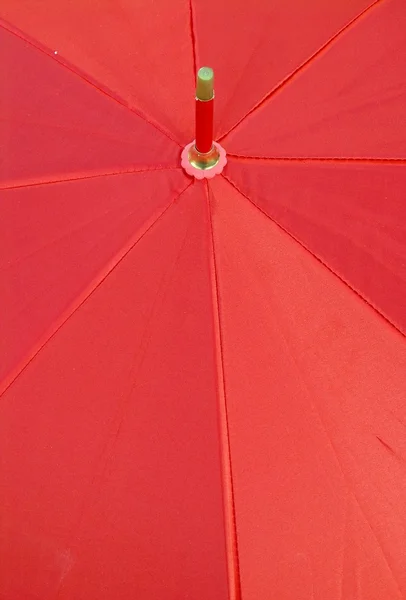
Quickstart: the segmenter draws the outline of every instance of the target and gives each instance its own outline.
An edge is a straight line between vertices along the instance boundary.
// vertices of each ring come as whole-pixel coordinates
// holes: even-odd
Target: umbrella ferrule
[[[207,178],[211,178],[222,171],[226,163],[226,154],[223,148],[213,140],[214,102],[215,97],[214,90],[214,77],[213,70],[208,67],[204,67],[198,70],[195,103],[195,130],[196,132],[195,141],[187,145],[182,153],[182,165],[188,174],[200,179]]]
[[[196,143],[195,141],[197,151],[202,154],[209,154],[213,147],[213,127],[214,105],[214,91],[211,98],[207,100],[196,97],[195,104],[195,111]]]

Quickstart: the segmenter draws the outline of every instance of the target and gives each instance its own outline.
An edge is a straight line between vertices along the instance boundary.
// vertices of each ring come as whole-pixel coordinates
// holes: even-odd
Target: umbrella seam
[[[355,24],[373,8],[384,0],[375,0],[370,5],[348,22],[337,32],[331,37],[308,58],[304,61],[292,72],[284,78],[256,104],[243,115],[229,130],[222,134],[218,141],[220,142],[232,132],[236,130],[245,120],[255,112],[264,106],[268,101],[272,99],[275,94],[281,91],[294,79],[301,74],[303,70],[311,65],[313,61],[326,51],[333,44],[340,38],[342,34]]]
[[[352,163],[361,164],[392,164],[401,165],[406,164],[406,158],[386,158],[364,157],[306,157],[270,156],[240,155],[229,153],[228,152],[226,157],[243,161],[261,161],[265,162],[270,161],[279,162],[306,162],[342,164]]]
[[[241,190],[239,188],[228,176],[224,175],[225,178],[229,183],[233,187],[249,202],[260,212],[271,221],[304,249],[316,260],[343,283],[358,297],[364,302],[389,325],[399,333],[402,337],[406,337],[405,333],[400,329],[398,325],[393,322],[382,312],[370,300],[365,297],[345,279],[331,267],[321,258],[310,249],[298,238],[276,220],[268,214]]]
[[[197,69],[196,43],[196,39],[194,23],[194,19],[193,0],[189,0],[189,11],[190,17],[189,21],[191,41],[192,46],[193,66],[193,84],[195,87],[195,80]]]
[[[0,18],[0,27],[9,33],[20,39],[51,59],[75,75],[101,93],[125,108],[153,127],[169,139],[178,146],[181,147],[183,146],[164,129],[154,121],[148,119],[146,115],[138,108],[132,107],[118,94],[114,92],[99,82],[94,78],[66,59],[59,55],[55,55],[53,51],[48,47],[6,21]]]
[[[13,267],[17,264],[23,262],[41,252],[46,248],[49,248],[84,230],[90,225],[92,225],[111,216],[113,212],[117,209],[123,210],[127,206],[133,205],[133,200],[131,200],[126,202],[117,204],[91,218],[81,222],[78,226],[71,229],[67,229],[57,237],[50,240],[46,243],[36,247],[35,249],[23,255],[18,256],[16,260],[8,261],[4,266],[0,264],[0,272],[6,271]],[[135,214],[136,210],[125,214],[125,219],[127,219]],[[121,224],[124,219],[122,219],[117,224]],[[86,260],[87,256],[82,257]],[[44,293],[44,288],[41,293]]]
[[[221,441],[221,451],[223,482],[224,513],[226,533],[226,544],[228,560],[228,572],[230,600],[241,600],[240,562],[239,558],[236,513],[230,438],[225,377],[223,336],[221,322],[218,271],[215,248],[214,230],[209,192],[209,183],[206,179],[205,187],[209,220],[211,247],[211,262],[214,332],[215,334],[219,391],[218,399],[221,404],[218,410]],[[214,198],[213,190],[210,191]]]
[[[113,176],[126,175],[151,172],[157,172],[169,170],[180,170],[180,167],[158,167],[141,169],[118,171],[103,173],[85,175],[80,177],[69,177],[64,179],[60,179],[43,181],[34,181],[29,183],[13,185],[4,187],[0,187],[0,191],[19,189],[21,189],[38,186],[49,185],[74,182]]]
[[[48,334],[45,340],[41,342],[38,348],[24,361],[22,366],[18,366],[11,375],[6,377],[1,384],[3,387],[0,392],[0,398],[4,395],[7,390],[11,387],[18,378],[42,350],[53,338],[59,331],[74,315],[89,299],[128,255],[133,249],[161,219],[173,205],[177,202],[180,196],[193,184],[192,180],[180,193],[179,192],[159,214],[141,235],[135,239],[128,249],[124,252],[101,278],[98,282],[90,291],[86,291],[86,295],[79,303],[57,326],[53,332]]]

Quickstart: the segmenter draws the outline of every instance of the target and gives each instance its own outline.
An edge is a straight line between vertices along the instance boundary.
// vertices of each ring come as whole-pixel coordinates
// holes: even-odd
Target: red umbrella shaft
[[[208,153],[212,149],[213,143],[213,119],[214,97],[209,100],[201,100],[196,97],[196,149],[201,153]]]

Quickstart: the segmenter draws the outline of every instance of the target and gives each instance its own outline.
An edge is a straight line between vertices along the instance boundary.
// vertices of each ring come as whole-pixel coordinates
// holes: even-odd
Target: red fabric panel
[[[18,371],[29,358],[94,288],[124,254],[190,182],[180,170],[166,170],[152,173],[137,173],[0,191],[1,216],[0,225],[0,348],[0,381]]]
[[[12,0],[2,0],[0,15],[65,58],[120,96],[130,105],[151,116],[184,143],[193,139],[193,104],[186,99],[193,99],[194,71],[192,43],[195,39],[198,65],[208,64],[216,70],[218,132],[224,133],[283,79],[289,75],[350,21],[373,2],[369,0],[343,0],[331,3],[321,3],[317,0],[302,2],[290,0],[284,2],[256,0],[248,3],[243,0],[224,0],[220,3],[214,0],[193,0],[189,3],[183,0],[144,2],[101,0],[96,7],[91,0],[60,0],[51,4],[48,0],[39,0],[33,5],[30,0],[22,0],[17,4]]]
[[[35,182],[70,178],[101,173],[146,168],[150,166],[175,166],[178,162],[179,148],[154,127],[59,64],[53,59],[0,27],[1,77],[5,84],[0,95],[0,188]]]
[[[292,161],[231,160],[228,169],[228,175],[238,188],[268,215],[289,232],[390,320],[397,327],[406,334],[406,206],[405,202],[406,170],[403,165],[367,164],[355,164],[303,163]]]
[[[362,300],[221,177],[210,182],[219,291],[225,385],[228,410],[242,595],[245,600],[276,598],[283,600],[375,600],[404,598],[406,594],[406,519],[405,438],[406,348],[403,337]]]
[[[229,152],[246,156],[277,157],[349,157],[406,158],[406,96],[404,82],[406,59],[406,5],[404,0],[387,0],[378,3],[354,25],[350,28],[277,93],[273,95],[224,141]],[[326,10],[330,11],[331,3],[325,3]]]
[[[319,0],[224,0],[192,0],[197,50],[198,65],[208,64],[215,69],[216,104],[215,108],[217,135],[225,133],[282,81],[313,55],[333,36],[366,8],[373,4],[373,0],[344,0],[323,2]],[[269,127],[268,121],[263,121],[260,127]]]
[[[94,0],[60,0],[53,2],[46,0],[21,0],[17,3],[13,0],[1,0],[0,17],[10,22],[29,36],[34,38],[82,71],[121,98],[123,102],[147,115],[151,116],[185,144],[193,139],[193,105],[195,78],[188,2],[160,0],[136,2],[132,0],[99,0],[96,5]]]
[[[206,198],[201,185],[191,187],[163,216],[46,345],[3,396],[0,406],[0,479],[2,483],[2,522],[0,530],[0,595],[10,600],[31,596],[43,600],[64,599],[177,600],[181,598],[228,600],[222,490],[221,486],[217,383],[209,256],[211,249]]]

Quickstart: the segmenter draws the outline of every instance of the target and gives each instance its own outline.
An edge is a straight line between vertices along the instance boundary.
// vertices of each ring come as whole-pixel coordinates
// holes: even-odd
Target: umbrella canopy
[[[395,600],[406,597],[406,234],[405,230],[406,154],[406,5],[404,0],[257,0],[93,1],[87,0],[1,0],[0,27],[2,90],[0,97],[0,372],[0,598],[6,600],[38,599],[237,600]],[[216,138],[227,151],[228,163],[222,174],[205,181],[194,180],[181,169],[181,149],[193,139],[195,70],[204,63],[213,67],[216,75]]]

